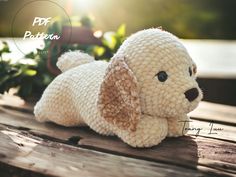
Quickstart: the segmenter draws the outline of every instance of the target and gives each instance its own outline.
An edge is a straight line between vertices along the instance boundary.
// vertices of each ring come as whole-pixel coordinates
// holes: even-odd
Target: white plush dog
[[[58,76],[48,87],[35,107],[34,113],[38,121],[51,121],[61,125],[68,126],[87,125],[92,129],[97,132],[104,135],[116,135],[128,144],[134,147],[150,147],[158,144],[167,136],[180,136],[184,134],[188,124],[183,122],[188,120],[187,113],[195,109],[202,98],[202,94],[195,79],[196,67],[186,50],[177,37],[165,31],[158,29],[149,29],[138,32],[130,37],[125,41],[109,63],[104,61],[94,61],[93,57],[78,51],[68,52],[60,57],[57,65],[63,73]]]

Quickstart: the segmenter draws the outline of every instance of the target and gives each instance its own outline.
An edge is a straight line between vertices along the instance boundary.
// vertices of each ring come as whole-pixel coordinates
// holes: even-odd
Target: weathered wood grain
[[[14,166],[4,163],[0,161],[0,173],[1,177],[54,177],[56,176],[41,174],[41,173],[28,170],[24,169]]]
[[[146,177],[155,176],[210,176],[211,173],[207,174],[195,169],[185,169],[187,168],[172,165],[129,158],[100,152],[67,145],[60,143],[54,142],[33,137],[26,134],[21,131],[14,130],[1,126],[0,139],[1,144],[0,147],[0,161],[11,165],[48,175],[78,177],[90,176],[91,177],[105,177],[125,176],[129,177],[134,176],[139,177],[148,176]],[[217,176],[221,175],[230,176],[230,175],[224,172],[212,173]]]
[[[210,120],[221,123],[226,124],[236,125],[236,108],[235,106],[231,106],[219,104],[207,102],[202,101],[199,105],[197,109],[196,109],[192,112],[189,115],[194,118],[201,120],[205,120],[209,121]]]
[[[192,119],[190,123],[190,128],[192,128],[188,131],[188,135],[195,136],[205,137],[217,139],[226,141],[235,142],[236,142],[236,130],[235,126],[230,125],[226,125],[218,123],[215,123],[211,121],[201,121],[193,119]],[[200,129],[200,130],[197,129],[201,128]]]
[[[236,154],[235,156],[236,148],[234,143],[233,143],[235,136],[233,129],[231,126],[224,125],[226,128],[223,132],[229,127],[231,127],[225,136],[223,133],[224,137],[227,141],[218,140],[221,134],[212,135],[215,139],[211,139],[209,135],[205,131],[207,139],[201,136],[189,136],[177,138],[168,138],[159,145],[150,149],[134,149],[125,144],[119,139],[115,137],[108,137],[99,135],[88,128],[82,127],[68,128],[49,123],[44,123],[46,124],[36,122],[31,114],[22,113],[14,111],[8,111],[7,113],[1,112],[0,115],[0,124],[26,131],[37,136],[64,143],[73,144],[84,148],[91,149],[114,154],[146,160],[156,162],[175,165],[191,169],[197,168],[203,172],[215,174],[223,173],[229,175],[236,172]],[[203,125],[208,126],[208,122],[195,121],[193,122],[198,122],[197,126],[204,127]]]
[[[116,137],[110,137],[102,136],[98,134],[86,127],[80,127],[68,128],[56,125],[52,123],[42,123],[36,122],[32,113],[32,105],[18,106],[15,104],[11,105],[10,102],[0,108],[0,125],[4,127],[10,127],[16,131],[25,132],[36,137],[40,137],[46,140],[51,140],[55,143],[64,143],[61,145],[69,144],[73,145],[73,148],[83,148],[89,150],[94,150],[111,154],[124,156],[147,161],[151,163],[156,163],[164,165],[176,166],[184,169],[193,170],[197,170],[197,173],[201,173],[215,175],[222,175],[231,176],[236,173],[236,148],[235,143],[236,141],[235,122],[236,109],[233,107],[216,104],[206,103],[202,102],[197,110],[189,115],[199,120],[192,120],[191,127],[194,129],[189,131],[189,136],[177,138],[167,138],[158,146],[148,149],[134,149],[125,144],[119,139]],[[201,128],[198,137],[196,128]],[[29,169],[29,168],[19,166],[22,168]],[[214,124],[210,124],[213,119]],[[212,128],[217,128],[217,130],[211,129]],[[12,147],[11,144],[6,146]]]

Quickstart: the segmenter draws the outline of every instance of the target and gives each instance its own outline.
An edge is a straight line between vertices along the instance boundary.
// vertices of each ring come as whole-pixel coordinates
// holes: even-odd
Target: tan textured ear
[[[101,84],[98,102],[98,107],[100,111],[102,117],[108,122],[116,126],[121,129],[126,130],[135,131],[136,127],[141,115],[141,111],[138,90],[137,81],[133,73],[125,62],[123,57],[117,57],[112,60],[107,69],[104,79],[103,83]]]

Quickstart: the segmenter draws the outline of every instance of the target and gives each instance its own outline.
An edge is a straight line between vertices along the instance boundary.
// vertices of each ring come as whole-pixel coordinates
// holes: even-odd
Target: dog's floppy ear
[[[105,74],[104,79],[101,85],[100,90],[98,101],[98,106],[101,115],[107,122],[112,124],[119,128],[124,130],[135,131],[136,127],[141,115],[141,110],[138,89],[137,81],[133,73],[125,62],[124,57],[116,56],[112,60],[107,69]]]

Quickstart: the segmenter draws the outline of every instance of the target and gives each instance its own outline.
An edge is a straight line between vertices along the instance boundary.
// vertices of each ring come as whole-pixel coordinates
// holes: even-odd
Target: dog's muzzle
[[[193,88],[188,90],[184,93],[185,95],[185,97],[189,100],[187,101],[191,102],[197,98],[199,94],[199,92],[197,88]]]

